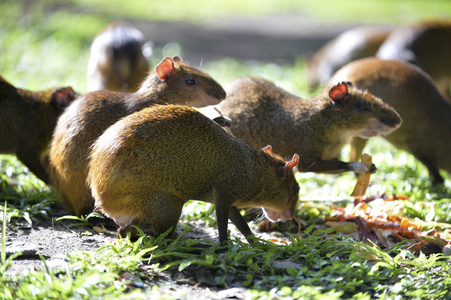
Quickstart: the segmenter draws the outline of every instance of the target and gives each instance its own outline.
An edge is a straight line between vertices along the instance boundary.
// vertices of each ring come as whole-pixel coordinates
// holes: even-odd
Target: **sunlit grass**
[[[203,284],[224,290],[234,285],[247,287],[245,296],[249,299],[307,298],[311,299],[376,298],[446,299],[447,292],[451,289],[449,263],[440,256],[418,256],[397,246],[388,253],[378,248],[355,242],[330,231],[302,228],[302,237],[295,235],[287,245],[263,240],[253,248],[239,239],[233,239],[225,253],[218,245],[205,249],[196,249],[196,240],[181,238],[171,243],[159,238],[144,237],[133,243],[127,239],[117,240],[91,252],[75,251],[67,256],[68,265],[65,269],[57,270],[29,271],[25,274],[5,275],[13,257],[3,258],[0,268],[0,299],[87,298],[147,298],[154,297],[171,298],[183,297],[155,282],[163,272],[197,274],[205,273],[210,281]],[[91,39],[105,23],[120,16],[157,20],[179,20],[199,22],[205,18],[213,19],[234,15],[257,17],[270,14],[295,14],[328,22],[351,21],[402,23],[430,16],[450,16],[451,2],[447,1],[331,1],[226,1],[216,2],[196,0],[182,6],[180,1],[67,1],[67,9],[58,1],[31,1],[29,7],[18,1],[5,1],[0,3],[0,74],[15,85],[32,90],[41,90],[57,86],[70,85],[80,92],[86,92],[86,69]],[[413,205],[405,205],[405,214],[423,220],[428,212],[413,209],[415,201],[437,202],[434,221],[450,223],[451,177],[445,173],[446,183],[440,187],[431,187],[426,168],[407,153],[398,150],[381,138],[370,139],[365,152],[372,155],[378,170],[372,177],[368,195],[393,194],[405,194],[411,198]],[[32,224],[39,218],[51,216],[56,200],[54,193],[33,175],[13,156],[0,155],[0,192],[3,232],[17,220]],[[294,65],[277,65],[271,62],[224,60],[206,62],[202,68],[225,86],[241,76],[263,77],[275,82],[281,87],[302,97],[308,97],[304,59],[300,56]],[[352,200],[349,195],[356,181],[354,174],[332,175],[297,173],[296,177],[300,184],[301,207],[298,216],[311,223],[330,212],[330,204],[344,205]],[[189,202],[185,207],[180,225],[196,219],[199,226],[216,226],[212,205],[199,202]],[[165,53],[157,48],[153,60],[157,63]],[[343,150],[343,159],[347,157],[348,148]],[[6,215],[3,200],[7,200]],[[84,218],[77,221],[89,222]]]

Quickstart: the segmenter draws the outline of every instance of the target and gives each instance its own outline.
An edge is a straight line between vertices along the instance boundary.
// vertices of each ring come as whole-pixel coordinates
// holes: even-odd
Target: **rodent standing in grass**
[[[409,152],[427,167],[431,178],[434,184],[443,182],[443,178],[439,172],[439,168],[451,173],[451,104],[439,91],[429,75],[419,68],[409,63],[391,60],[383,60],[375,58],[369,58],[356,61],[349,64],[340,69],[330,81],[345,80],[351,80],[357,88],[364,89],[382,99],[397,110],[403,120],[402,126],[395,131],[383,137],[398,148]],[[365,139],[355,138],[353,144],[352,158],[358,160],[366,143]]]
[[[355,88],[348,82],[343,82],[325,90],[319,95],[310,99],[303,99],[289,93],[264,79],[246,78],[237,81],[228,91],[226,99],[218,105],[221,112],[232,120],[230,129],[233,134],[254,146],[259,147],[269,144],[273,146],[273,151],[288,160],[290,153],[299,153],[300,158],[298,166],[298,171],[309,172],[334,173],[349,171],[358,173],[375,172],[375,165],[370,171],[362,162],[343,162],[338,159],[341,149],[355,136],[369,137],[384,133],[388,133],[398,128],[401,123],[401,118],[395,110],[370,93]]]
[[[298,199],[299,188],[292,171],[298,161],[298,155],[294,155],[291,161],[287,162],[273,154],[269,146],[262,150],[256,149],[229,134],[217,124],[199,112],[188,107],[168,105],[164,106],[157,105],[142,110],[124,118],[107,129],[94,143],[90,159],[88,181],[95,201],[96,211],[100,211],[112,218],[120,226],[118,233],[124,237],[129,231],[133,232],[131,225],[150,224],[155,238],[170,229],[174,231],[180,217],[184,203],[191,199],[215,203],[220,243],[227,241],[227,226],[229,218],[246,238],[252,237],[252,233],[238,209],[248,207],[262,207],[267,218],[272,221],[288,220],[292,218]]]
[[[51,181],[60,195],[66,207],[79,215],[90,213],[95,205],[86,183],[89,149],[94,141],[110,126],[123,117],[154,104],[184,104],[196,107],[200,107],[219,103],[227,95],[222,87],[208,75],[186,64],[178,57],[171,58],[166,57],[147,78],[136,93],[128,93],[108,91],[98,91],[89,93],[77,99],[60,118],[56,127],[52,142],[50,154],[51,168]]]

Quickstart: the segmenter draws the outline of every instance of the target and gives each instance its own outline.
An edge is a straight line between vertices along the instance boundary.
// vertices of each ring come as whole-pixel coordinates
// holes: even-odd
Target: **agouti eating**
[[[351,80],[357,88],[364,89],[382,99],[397,110],[403,119],[403,124],[399,129],[385,136],[388,141],[398,148],[408,151],[426,166],[434,183],[444,182],[439,172],[439,168],[451,172],[451,103],[445,99],[437,89],[434,83],[426,73],[419,68],[411,64],[398,61],[384,60],[370,58],[356,61],[349,64],[338,71],[330,81],[334,82],[340,80]],[[355,149],[355,159],[359,158],[367,140],[358,139],[353,142]]]
[[[98,91],[89,93],[77,99],[59,119],[53,136],[50,154],[50,175],[51,183],[59,193],[66,207],[79,215],[86,214],[92,212],[94,202],[86,185],[87,165],[90,146],[108,127],[123,117],[154,104],[184,104],[197,107],[219,103],[226,95],[222,87],[208,75],[182,62],[179,57],[170,58],[166,57],[147,78],[137,93],[126,93],[110,91]]]
[[[352,61],[366,57],[374,56],[381,45],[390,33],[390,30],[385,28],[364,26],[353,28],[344,32],[328,42],[316,52],[314,56],[308,59],[308,83],[311,91],[318,87],[318,85],[323,86],[327,83],[332,76],[339,68]]]
[[[106,26],[95,38],[91,46],[87,73],[88,83],[88,91],[107,90],[129,92],[133,92],[137,91],[142,81],[146,78],[149,71],[149,67],[147,59],[143,53],[144,38],[142,33],[138,29],[127,23],[123,22],[113,22]]]
[[[288,220],[292,218],[298,199],[299,187],[291,170],[297,165],[298,155],[294,155],[292,160],[288,162],[273,154],[269,146],[262,150],[258,150],[229,134],[217,124],[197,111],[188,107],[173,105],[156,105],[127,116],[110,127],[93,144],[89,165],[88,181],[95,201],[96,211],[100,211],[112,218],[120,226],[118,233],[123,236],[132,230],[131,225],[150,224],[152,229],[152,235],[156,237],[170,229],[174,230],[180,217],[184,203],[190,199],[215,203],[220,243],[227,241],[227,226],[229,218],[246,238],[252,237],[252,233],[238,209],[248,207],[262,207],[266,217],[272,221]]]
[[[432,77],[438,89],[448,100],[451,100],[451,41],[451,20],[422,22],[418,24],[401,27],[393,31],[381,46],[376,54],[377,58],[392,60],[399,60],[411,63],[416,65]]]
[[[37,92],[32,92],[24,89],[16,88],[0,76],[0,153],[7,154],[14,154],[32,172],[45,183],[49,183],[48,166],[48,154],[53,131],[55,127],[58,117],[73,100],[77,95],[71,87],[64,87]]]
[[[390,132],[399,127],[401,123],[401,118],[395,110],[371,94],[355,88],[348,82],[338,84],[311,99],[302,99],[289,93],[264,79],[246,78],[237,81],[228,92],[227,99],[220,103],[219,108],[225,116],[230,117],[232,121],[230,128],[233,134],[254,146],[259,147],[270,143],[273,147],[274,151],[286,159],[293,153],[299,153],[300,158],[297,170],[305,172],[314,172],[335,173],[347,171],[353,171],[357,173],[364,173],[375,170],[374,164],[371,171],[362,163],[358,162],[346,163],[338,159],[342,147],[349,142],[355,136],[368,137]]]

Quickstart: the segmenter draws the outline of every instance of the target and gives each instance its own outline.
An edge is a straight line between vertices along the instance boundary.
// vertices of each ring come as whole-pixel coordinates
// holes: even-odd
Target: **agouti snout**
[[[267,217],[272,221],[287,220],[292,218],[298,199],[299,188],[292,171],[298,161],[298,156],[294,155],[292,160],[287,162],[272,153],[270,147],[258,150],[229,134],[217,124],[197,111],[188,107],[168,105],[162,106],[158,105],[144,109],[122,119],[106,130],[93,144],[89,166],[88,182],[95,200],[96,211],[100,211],[113,218],[120,227],[119,233],[124,236],[130,229],[130,225],[150,224],[155,237],[170,229],[174,230],[179,220],[184,203],[191,199],[215,203],[220,243],[227,241],[227,226],[229,218],[247,239],[253,234],[237,209],[248,207],[262,207]]]
[[[48,160],[47,156],[53,131],[56,125],[57,119],[65,109],[77,96],[71,87],[64,87],[38,92],[33,92],[26,90],[16,88],[0,76],[0,153],[16,155],[20,161],[26,165],[30,171],[34,173],[37,177],[46,183],[49,183],[48,166]]]

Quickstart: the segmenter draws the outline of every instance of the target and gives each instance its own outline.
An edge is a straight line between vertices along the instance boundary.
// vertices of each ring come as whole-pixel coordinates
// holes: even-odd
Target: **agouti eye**
[[[371,111],[371,108],[367,106],[363,105],[357,105],[357,108],[362,111]]]
[[[195,80],[191,79],[187,79],[189,80],[186,80],[186,82],[188,85],[192,85],[196,83]]]

